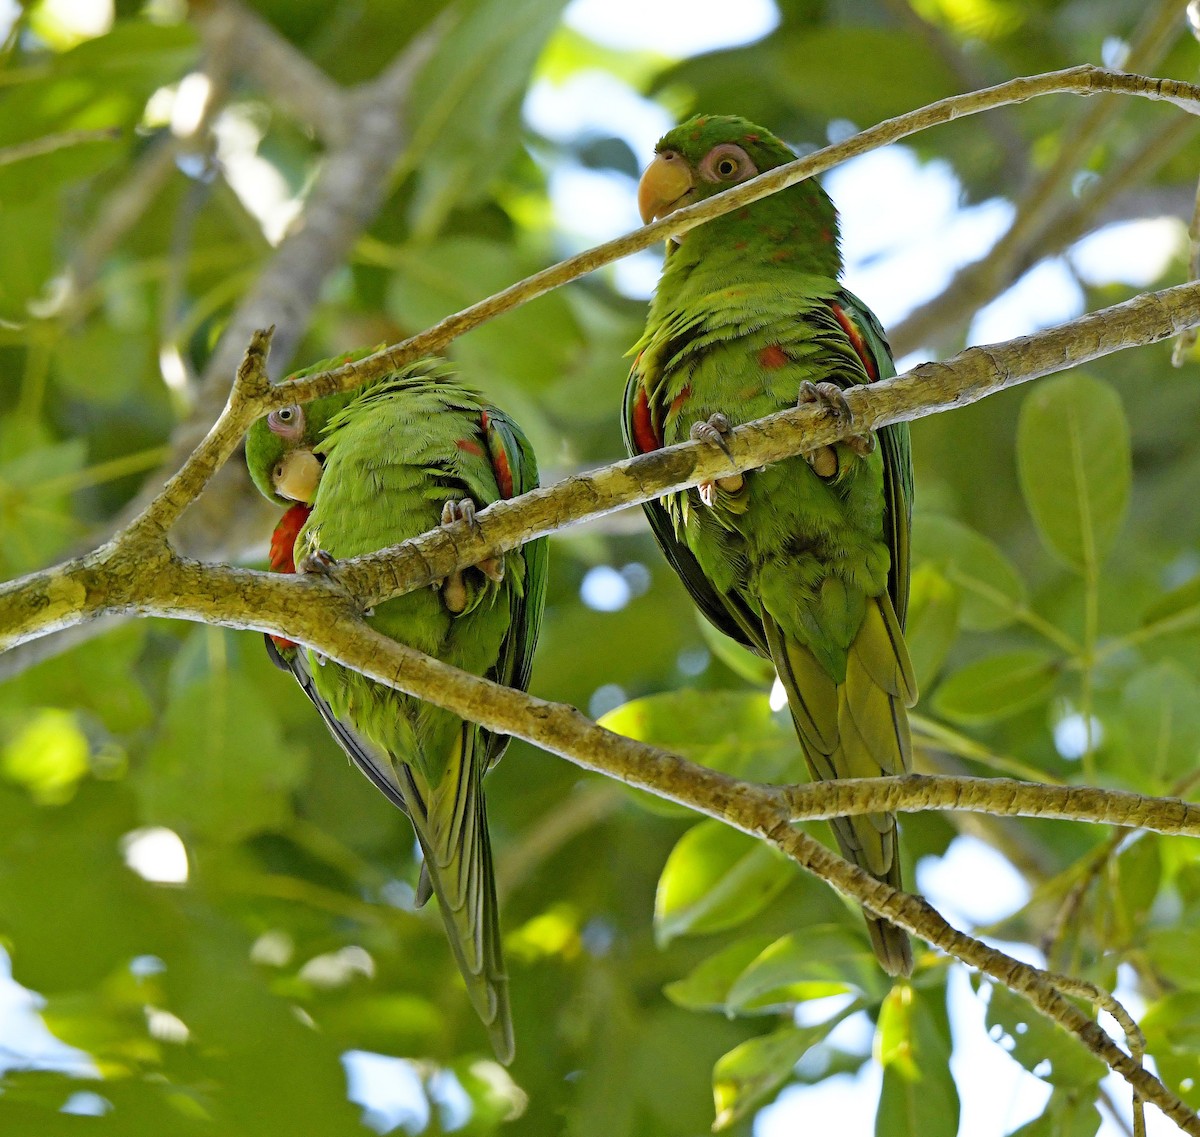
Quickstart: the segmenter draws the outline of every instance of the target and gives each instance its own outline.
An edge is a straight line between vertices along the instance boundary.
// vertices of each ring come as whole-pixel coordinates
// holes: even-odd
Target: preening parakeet
[[[719,629],[775,663],[809,769],[815,779],[896,775],[911,768],[911,743],[906,711],[918,694],[903,634],[908,592],[912,469],[907,425],[898,424],[861,436],[744,474],[737,474],[646,504],[655,537],[704,615]],[[822,188],[811,179],[688,231],[669,248],[626,390],[623,427],[629,453],[641,453],[699,436],[718,442],[729,427],[814,399],[845,419],[843,389],[895,374],[881,325],[865,305],[837,283],[841,268],[836,211]],[[697,116],[665,135],[639,185],[639,209],[647,222],[792,160],[795,155],[771,133],[735,116]],[[895,887],[901,884],[895,816],[874,814],[836,820],[833,829],[844,855]],[[912,968],[911,946],[904,931],[867,915],[875,955],[891,975],[908,975]]]
[[[256,484],[273,500],[299,499],[280,524],[273,543],[272,566],[287,572],[287,529],[302,520],[294,545],[294,562],[302,572],[325,557],[347,558],[383,548],[537,486],[533,451],[515,423],[460,382],[444,362],[424,361],[352,392],[276,411],[255,423],[247,437],[247,461]],[[268,645],[279,663],[293,672],[341,747],[378,788],[411,818],[424,858],[417,903],[435,893],[456,960],[498,1057],[507,1063],[513,1055],[513,1037],[482,782],[483,775],[501,756],[509,740],[278,639]],[[376,630],[467,671],[519,689],[527,685],[544,602],[547,550],[544,538],[452,575],[433,589],[423,589],[379,604],[367,618]]]

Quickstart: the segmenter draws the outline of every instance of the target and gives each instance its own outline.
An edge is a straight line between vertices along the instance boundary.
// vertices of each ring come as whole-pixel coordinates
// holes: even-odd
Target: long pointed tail
[[[513,1059],[515,1048],[507,976],[503,961],[496,890],[485,803],[480,783],[482,755],[478,727],[465,722],[457,740],[457,752],[448,768],[457,771],[456,779],[448,775],[434,794],[422,794],[409,767],[401,767],[410,813],[425,858],[422,879],[437,897],[450,945],[474,1006],[487,1031],[497,1058],[506,1065]]]
[[[887,594],[867,602],[866,614],[848,653],[845,682],[836,683],[808,648],[787,638],[772,618],[763,619],[767,641],[786,693],[794,722],[812,777],[821,780],[901,774],[911,768],[911,743],[906,708],[916,702],[917,692],[907,649]],[[897,889],[902,887],[896,819],[890,812],[834,819],[833,830],[843,856]],[[914,965],[908,934],[886,921],[864,912],[873,948],[883,970],[894,976],[909,976]]]

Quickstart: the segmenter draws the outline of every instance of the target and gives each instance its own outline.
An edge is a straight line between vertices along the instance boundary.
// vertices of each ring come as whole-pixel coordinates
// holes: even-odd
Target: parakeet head
[[[255,422],[247,433],[245,446],[248,469],[255,484],[268,499],[284,505],[297,501],[310,504],[320,478],[321,460],[314,452],[329,421],[360,393],[356,390],[334,394],[302,405],[298,404],[277,409]],[[288,376],[283,383],[293,382],[362,358],[379,350],[383,345],[360,349],[317,362]]]
[[[795,153],[772,133],[738,116],[697,115],[665,134],[656,147],[656,155],[639,182],[638,203],[643,221],[648,223],[795,159]],[[836,213],[828,197],[816,182],[809,179],[704,226],[743,227],[771,234],[771,243],[829,247],[828,265],[820,266],[835,275],[838,267]]]
[[[274,410],[253,424],[246,436],[246,461],[252,480],[262,493],[271,500],[281,504],[293,502],[311,502],[320,478],[321,464],[313,449],[319,438],[320,429],[328,418],[320,404],[331,400],[314,400],[306,406],[294,405]],[[346,400],[334,395],[340,405]]]

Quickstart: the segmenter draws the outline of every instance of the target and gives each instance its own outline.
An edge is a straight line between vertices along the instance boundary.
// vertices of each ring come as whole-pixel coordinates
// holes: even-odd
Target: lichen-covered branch
[[[364,608],[427,584],[461,568],[577,521],[600,516],[738,469],[751,469],[837,439],[839,430],[815,408],[804,406],[737,427],[727,441],[729,452],[695,440],[620,462],[482,510],[473,526],[463,522],[431,531],[400,546],[344,563],[333,576]],[[875,429],[890,422],[912,419],[972,402],[1009,387],[1124,348],[1158,342],[1200,322],[1200,281],[1141,296],[1035,335],[966,350],[951,360],[923,364],[905,375],[846,392],[855,420],[849,430]],[[205,440],[133,527],[90,555],[0,586],[0,651],[29,639],[106,613],[130,610],[130,597],[92,586],[81,592],[70,583],[84,570],[91,578],[104,567],[125,563],[134,538],[143,545],[154,536],[159,544],[139,548],[139,558],[161,559],[169,555],[165,531],[236,447],[239,437],[253,419],[288,395],[264,384],[262,355],[268,333],[255,334],[226,409]],[[242,579],[255,576],[245,570],[221,569]]]
[[[1057,786],[999,778],[910,774],[896,778],[854,779],[772,788],[793,820],[816,820],[872,812],[916,812],[930,810],[958,810],[1012,816],[1077,820],[1200,837],[1200,806],[1172,797],[1149,797],[1136,793],[1083,786]]]
[[[719,194],[677,210],[655,222],[554,265],[448,317],[415,336],[358,361],[314,376],[290,387],[289,400],[302,402],[341,390],[347,390],[429,354],[439,353],[455,338],[496,317],[596,269],[813,176],[850,159],[923,130],[990,109],[1050,94],[1123,94],[1170,102],[1191,114],[1200,116],[1200,86],[1179,81],[1118,72],[1087,65],[1039,75],[1013,79],[989,88],[950,97],[914,111],[884,121],[845,140],[771,170]]]

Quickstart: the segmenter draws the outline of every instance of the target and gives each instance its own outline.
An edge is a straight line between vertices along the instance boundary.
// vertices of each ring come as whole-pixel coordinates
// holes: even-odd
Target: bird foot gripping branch
[[[457,615],[465,611],[470,603],[471,593],[464,579],[464,569],[458,569],[442,580],[433,582],[431,587],[441,589],[443,601],[450,612]],[[443,505],[440,524],[447,527],[458,521],[464,521],[473,529],[478,527],[476,516],[477,508],[475,502],[469,498],[447,500]],[[500,584],[504,579],[504,562],[502,557],[490,556],[471,567],[479,570],[491,583]]]
[[[733,456],[727,440],[733,428],[728,416],[719,412],[713,414],[706,420],[697,422],[692,425],[689,436],[693,440],[706,442],[718,446],[733,462]],[[730,495],[739,493],[745,486],[745,476],[739,472],[733,475],[703,481],[696,485],[700,498],[707,507],[712,508],[716,506],[718,489]]]
[[[849,427],[853,422],[853,413],[842,390],[834,383],[805,381],[800,386],[797,403],[800,407],[815,404],[823,410],[841,427]],[[825,479],[833,478],[838,472],[837,451],[835,445],[824,445],[803,453],[804,458],[818,475]],[[841,441],[860,457],[868,455],[875,449],[876,443],[874,435],[868,433],[845,436]]]

